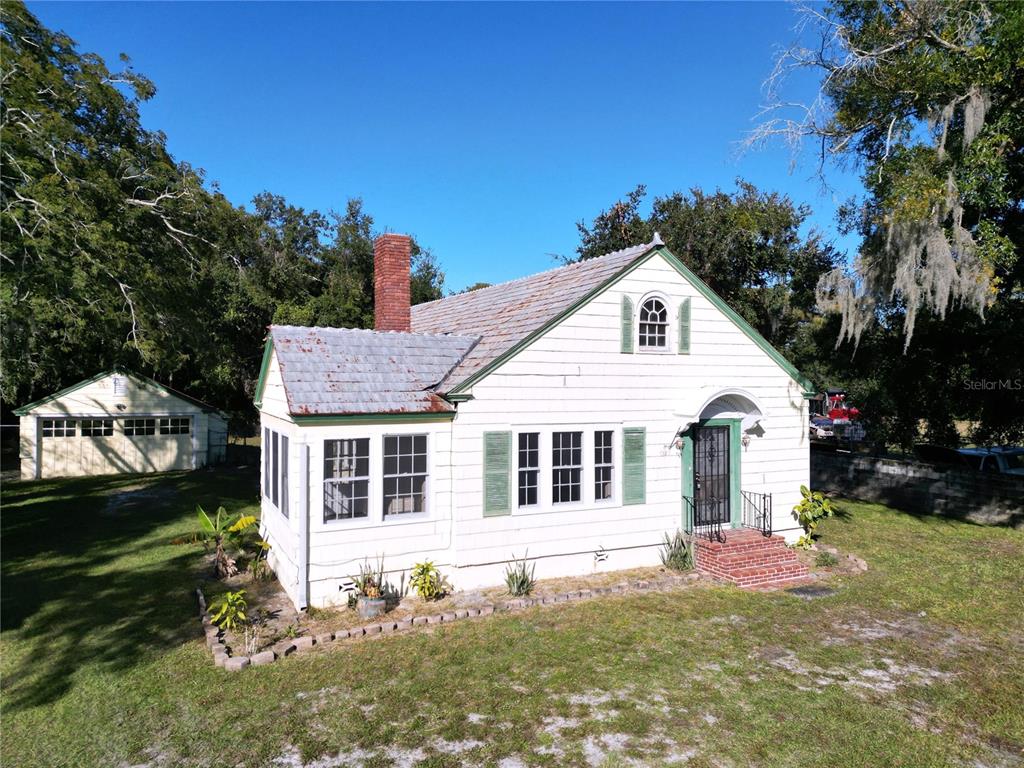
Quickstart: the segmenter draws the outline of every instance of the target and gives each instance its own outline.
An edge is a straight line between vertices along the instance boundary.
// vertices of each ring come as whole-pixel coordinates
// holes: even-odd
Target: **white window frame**
[[[113,436],[114,432],[114,418],[83,418],[79,420],[79,436],[92,438],[107,437]]]
[[[643,295],[636,305],[634,323],[635,321],[635,348],[637,352],[647,354],[664,354],[673,352],[672,340],[674,331],[672,305],[667,296],[659,292],[653,292]],[[665,309],[666,316],[665,327],[665,346],[647,346],[641,343],[641,312],[645,304],[653,299],[659,301]]]
[[[43,418],[40,427],[42,437],[46,438],[65,437],[76,437],[78,434],[78,420],[73,418],[56,417],[58,418]],[[50,426],[46,426],[48,422]]]
[[[598,505],[607,505],[615,502],[618,486],[616,479],[616,433],[615,429],[595,428],[591,432],[591,458],[593,465],[592,491],[594,496],[594,503]],[[607,467],[610,471],[610,488],[611,494],[606,498],[597,499],[598,468]],[[610,435],[610,445],[601,447],[610,449],[610,463],[597,462],[597,433],[604,433]]]
[[[142,437],[153,436],[157,434],[157,425],[158,419],[154,417],[133,417],[123,419],[123,429],[126,437]],[[134,430],[141,428],[137,426],[137,422],[143,422],[143,432],[140,434]],[[146,432],[149,428],[148,422],[152,422],[152,432]],[[129,422],[132,422],[132,427],[128,426]],[[131,428],[131,433],[128,432]]]
[[[513,433],[513,448],[518,448],[518,434],[533,432],[539,433],[539,448],[540,464],[538,504],[534,506],[520,507],[514,502],[511,506],[511,515],[541,515],[590,509],[604,509],[609,506],[621,506],[621,484],[615,472],[622,469],[618,464],[613,472],[612,498],[607,500],[596,500],[594,490],[595,485],[594,456],[594,432],[609,431],[613,433],[613,464],[616,460],[623,427],[622,422],[589,422],[582,420],[563,424],[516,424],[505,427]],[[554,432],[583,432],[582,479],[581,501],[554,503],[552,483],[553,463],[552,450]],[[518,502],[518,460],[516,456],[511,467],[513,501]]]
[[[321,479],[323,516],[320,520],[324,526],[348,526],[364,524],[373,519],[373,469],[373,439],[369,436],[346,436],[344,437],[326,437],[321,442],[321,457],[322,475]],[[366,481],[367,485],[366,500],[366,516],[340,518],[326,519],[327,501],[327,487],[329,483],[338,485],[355,482]],[[340,462],[346,457],[334,457],[328,460],[327,453],[327,444],[331,442],[343,442],[350,441],[356,443],[362,440],[366,440],[366,452],[367,472],[366,476],[356,475],[346,478],[328,478],[326,471],[327,461]],[[358,461],[358,454],[354,459]]]
[[[542,475],[542,451],[541,444],[542,432],[538,431],[526,431],[516,432],[514,436],[515,464],[515,507],[519,509],[536,509],[541,505],[543,480]],[[532,503],[521,503],[520,499],[522,475],[527,472],[535,473],[535,482],[533,486],[536,500]],[[524,450],[536,453],[536,466],[523,468],[520,462]],[[521,438],[526,436],[537,436],[536,447],[523,449],[520,445]]]
[[[182,417],[168,416],[158,418],[158,434],[166,436],[192,435],[192,430],[191,417]],[[181,431],[182,425],[186,431]]]
[[[549,484],[551,488],[551,502],[553,507],[563,508],[567,505],[582,504],[586,498],[584,482],[584,467],[586,463],[586,456],[584,446],[586,442],[586,430],[573,428],[552,428],[551,433],[551,469],[549,475]],[[577,484],[579,499],[555,501],[555,470],[579,471],[578,483],[559,484],[560,488],[571,488]],[[554,462],[554,453],[556,449],[560,452],[569,451],[571,457],[571,452],[579,450],[579,463],[561,464],[556,466]],[[562,445],[555,446],[555,434],[580,436],[578,449],[570,443],[569,448]]]
[[[380,478],[379,516],[377,520],[384,525],[398,524],[404,522],[422,520],[430,516],[431,508],[431,497],[433,465],[431,459],[431,445],[433,435],[429,432],[416,431],[399,433],[387,432],[380,435],[378,452],[379,460],[377,471]],[[425,441],[424,455],[425,459],[425,472],[420,472],[385,474],[386,443],[389,438],[401,439],[403,437],[423,437]],[[424,474],[422,494],[422,510],[418,512],[405,512],[385,514],[384,507],[387,497],[384,487],[386,479],[417,476]],[[415,461],[416,452],[414,448],[413,456]],[[371,465],[371,473],[375,469]]]

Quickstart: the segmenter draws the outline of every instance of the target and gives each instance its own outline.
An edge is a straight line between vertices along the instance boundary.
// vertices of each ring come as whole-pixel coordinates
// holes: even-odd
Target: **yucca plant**
[[[688,571],[694,567],[693,545],[691,539],[677,529],[674,535],[664,534],[664,540],[660,552],[660,558],[663,565],[667,568],[677,571]]]
[[[506,566],[505,579],[509,594],[516,597],[528,596],[534,589],[536,581],[534,576],[536,563],[529,563],[524,552],[524,557],[520,559],[514,559]]]
[[[225,546],[227,542],[237,546],[241,544],[245,532],[256,524],[256,517],[251,515],[235,517],[228,514],[223,506],[218,508],[215,516],[211,518],[201,506],[197,505],[196,510],[200,529],[199,537],[207,547],[212,544],[215,550],[214,565],[214,575],[221,579],[236,575],[238,571],[235,561],[228,555]]]

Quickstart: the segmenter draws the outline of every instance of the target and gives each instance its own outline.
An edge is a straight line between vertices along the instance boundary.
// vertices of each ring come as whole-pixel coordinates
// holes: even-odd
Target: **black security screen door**
[[[694,525],[699,526],[726,524],[730,522],[730,485],[729,426],[711,426],[696,428],[694,451]]]

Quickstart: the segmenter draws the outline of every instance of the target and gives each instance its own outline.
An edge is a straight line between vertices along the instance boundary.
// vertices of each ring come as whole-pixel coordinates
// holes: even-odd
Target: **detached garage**
[[[225,460],[227,439],[227,424],[225,415],[211,406],[144,377],[117,371],[108,371],[16,410],[20,420],[21,479],[125,473],[141,473],[196,469]]]

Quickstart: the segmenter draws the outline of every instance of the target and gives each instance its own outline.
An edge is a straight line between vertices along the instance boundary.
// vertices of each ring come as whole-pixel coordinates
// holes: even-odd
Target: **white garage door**
[[[116,419],[103,418],[87,419],[43,419],[40,430],[41,448],[41,477],[51,477],[121,473],[140,473],[192,469],[191,419],[187,417],[154,417],[150,418]]]

